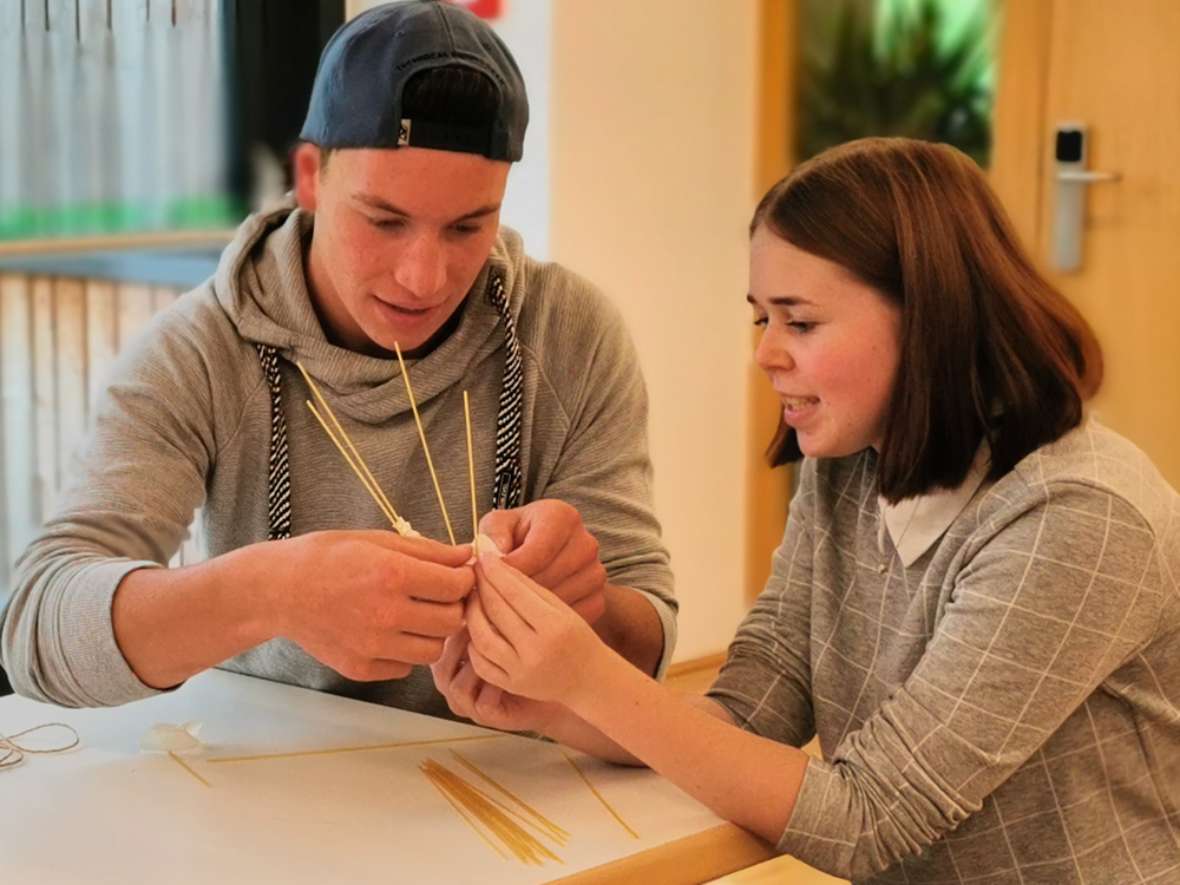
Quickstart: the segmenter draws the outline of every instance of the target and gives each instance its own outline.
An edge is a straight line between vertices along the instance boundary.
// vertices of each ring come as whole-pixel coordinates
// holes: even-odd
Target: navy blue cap
[[[372,8],[344,24],[330,39],[321,56],[301,138],[325,148],[391,148],[413,146],[481,154],[494,160],[519,161],[528,120],[528,104],[523,80],[512,54],[491,27],[464,8],[437,0],[405,0]],[[407,81],[421,71],[444,66],[468,67],[488,76],[498,92],[497,112],[490,129],[407,119],[402,111],[402,94]]]

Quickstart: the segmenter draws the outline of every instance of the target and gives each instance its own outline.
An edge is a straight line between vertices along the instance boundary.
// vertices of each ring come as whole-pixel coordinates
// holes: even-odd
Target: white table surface
[[[719,818],[651,771],[617,767],[575,756],[596,787],[639,835],[638,841],[624,831],[583,783],[555,745],[513,736],[454,744],[455,748],[573,836],[565,848],[546,843],[565,863],[535,867],[497,856],[462,820],[417,767],[428,757],[474,781],[443,745],[216,764],[210,758],[496,733],[457,723],[220,671],[209,671],[169,694],[113,709],[67,710],[14,697],[0,698],[0,733],[11,734],[51,720],[69,723],[80,733],[81,746],[62,755],[30,756],[17,768],[0,770],[0,883],[251,883],[546,882],[718,826]],[[200,720],[204,751],[182,757],[211,784],[207,788],[166,755],[141,753],[139,741],[154,723],[178,723]]]

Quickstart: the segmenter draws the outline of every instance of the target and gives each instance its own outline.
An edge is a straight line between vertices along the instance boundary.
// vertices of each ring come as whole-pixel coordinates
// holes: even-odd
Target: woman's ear
[[[318,189],[321,167],[321,152],[318,146],[304,141],[294,149],[292,166],[295,180],[295,194],[299,207],[305,210],[315,212],[318,196]]]

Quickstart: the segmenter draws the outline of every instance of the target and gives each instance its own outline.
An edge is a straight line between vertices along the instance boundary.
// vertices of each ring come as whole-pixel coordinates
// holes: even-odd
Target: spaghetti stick
[[[358,467],[314,404],[310,401],[306,401],[307,406],[363,485],[395,529],[397,528],[397,515],[389,509]]]
[[[478,515],[473,457],[473,444],[468,391],[464,390],[463,393],[468,465],[472,516],[473,544],[473,552],[475,556],[479,556],[478,531]]]
[[[411,535],[413,530],[408,521],[399,516],[389,500],[380,487],[361,455],[340,423],[317,385],[301,363],[296,361],[296,365],[323,411],[335,427],[340,437],[354,456],[359,469],[345,456],[359,477],[364,474],[368,482],[362,477],[362,482],[378,502],[398,533],[404,536]],[[321,417],[317,416],[324,427],[343,454],[343,449]]]
[[[451,749],[451,754],[463,765],[488,784],[517,804],[538,822],[556,840],[563,843],[570,838],[570,833],[547,818],[511,791],[485,773],[485,772],[457,751]]]
[[[462,785],[463,789],[483,802],[490,806],[494,806],[507,815],[511,816],[524,825],[533,829],[542,836],[549,838],[561,845],[565,845],[569,837],[563,837],[536,823],[515,809],[459,776],[455,775],[457,782]],[[440,766],[445,771],[445,767]]]
[[[466,809],[487,828],[489,832],[523,862],[530,862],[532,853],[525,844],[524,840],[510,827],[505,827],[503,821],[496,819],[493,813],[467,790],[461,780],[455,778],[449,771],[428,759],[423,765],[423,769],[434,783],[441,788],[459,804]]]
[[[445,767],[431,760],[426,760],[421,767],[430,777],[443,785],[457,800],[473,814],[523,862],[538,865],[544,864],[544,857],[563,864],[565,862],[504,813],[515,814],[459,776]]]
[[[433,745],[497,739],[506,736],[492,734],[461,737],[364,745],[252,755],[216,757],[209,757],[205,760],[212,763],[234,763],[313,756],[384,750]]]
[[[475,823],[461,806],[426,769],[423,765],[422,770],[427,773],[427,777],[435,788],[448,802],[468,825],[485,843],[504,859],[508,859],[507,854],[488,837]]]
[[[601,794],[594,786],[587,776],[572,758],[562,750],[562,754],[598,800],[616,820],[633,838],[638,839],[639,835],[626,823],[620,815]]]
[[[414,418],[423,448],[428,467],[431,475],[451,544],[455,545],[455,539],[438,478],[432,460],[423,426],[420,417],[410,381],[398,343],[395,341],[395,351],[399,364]]]
[[[178,754],[173,751],[168,751],[168,756],[194,778],[208,788],[211,784],[182,759]]]

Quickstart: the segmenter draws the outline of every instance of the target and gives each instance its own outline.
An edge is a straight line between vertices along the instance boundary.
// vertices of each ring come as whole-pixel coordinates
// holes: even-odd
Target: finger
[[[589,624],[595,624],[606,612],[606,603],[605,594],[597,593],[592,595],[586,596],[570,606],[573,611]]]
[[[561,511],[551,513],[547,512],[536,518],[530,513],[522,514],[516,534],[524,536],[504,557],[523,574],[532,575],[548,567],[566,547],[575,529],[580,527],[580,522],[573,519],[564,519],[559,515]]]
[[[366,682],[382,681],[405,678],[412,670],[411,664],[398,660],[373,659],[367,658],[353,658],[331,666],[345,678],[355,681]]]
[[[484,683],[475,672],[469,661],[464,661],[457,672],[451,686],[450,690],[445,696],[452,711],[457,715],[473,719],[475,700],[480,688]]]
[[[470,662],[476,674],[486,682],[495,686],[503,688],[507,686],[509,681],[507,672],[484,656],[473,646],[470,650]]]
[[[515,652],[525,648],[533,640],[538,622],[537,618],[529,619],[522,616],[513,605],[507,601],[496,584],[486,579],[480,582],[480,608],[492,625],[507,641]]]
[[[567,537],[565,545],[560,549],[551,561],[543,565],[535,572],[522,571],[544,586],[551,588],[555,588],[561,585],[571,576],[579,573],[590,567],[598,564],[598,543],[587,531],[579,530]],[[517,567],[514,556],[507,556],[508,563]]]
[[[443,639],[450,637],[462,629],[465,613],[463,602],[438,603],[409,598],[391,602],[392,611],[388,620],[389,625],[398,631]]]
[[[420,560],[454,568],[463,565],[471,558],[471,545],[450,546],[424,537],[411,538],[403,537],[389,530],[358,530],[345,533],[377,545],[389,550],[400,552]]]
[[[598,561],[594,559],[578,571],[570,574],[561,581],[556,583],[548,582],[534,575],[533,580],[550,590],[567,605],[573,606],[583,599],[595,595],[600,595],[604,592],[606,583],[606,572]]]
[[[515,531],[520,518],[520,509],[508,510],[499,509],[490,511],[481,518],[479,524],[479,533],[484,534],[491,538],[499,551],[512,551],[516,546]]]
[[[443,650],[443,640],[436,638],[403,633],[396,635],[384,645],[380,658],[414,664],[425,665],[434,663],[440,658]]]
[[[501,558],[481,557],[477,569],[480,574],[481,587],[490,585],[517,615],[527,624],[534,629],[545,619],[550,616],[554,607],[565,609],[565,604],[553,593],[507,564]],[[485,598],[485,608],[494,623],[503,628],[496,619],[496,612],[491,611]],[[512,634],[506,633],[507,638],[515,644]]]
[[[515,721],[505,702],[505,691],[499,687],[487,682],[481,682],[481,689],[474,703],[475,720],[486,726],[503,730],[517,730],[522,726],[519,722]]]
[[[474,586],[474,571],[468,567],[449,567],[430,562],[426,562],[400,554],[392,554],[386,564],[388,573],[386,577],[389,586],[400,592],[420,600],[439,602],[456,602],[465,598]]]
[[[463,629],[448,638],[444,644],[444,650],[438,661],[431,665],[434,682],[439,691],[445,695],[460,666],[466,658],[466,654],[469,638],[467,631]]]
[[[481,682],[474,701],[474,709],[477,715],[485,719],[497,717],[500,712],[501,700],[503,696],[503,690],[499,687],[486,682]]]
[[[501,667],[506,667],[516,660],[517,655],[513,647],[489,620],[482,605],[482,596],[471,608],[468,627],[471,637],[471,646]]]

